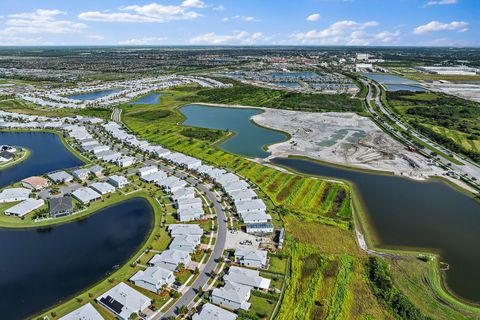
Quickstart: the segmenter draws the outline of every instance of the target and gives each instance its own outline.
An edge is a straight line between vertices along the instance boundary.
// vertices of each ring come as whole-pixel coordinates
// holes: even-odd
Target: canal
[[[106,208],[83,220],[48,228],[34,229],[0,229],[0,308],[3,319],[15,320],[30,316],[63,301],[103,279],[117,267],[123,265],[139,248],[151,230],[153,219],[153,209],[144,198],[135,198]]]
[[[262,112],[260,109],[246,108],[231,108],[215,107],[199,105],[190,105],[180,108],[181,113],[185,115],[186,119],[182,125],[189,126],[198,127],[221,130],[227,130],[231,131],[235,134],[220,144],[220,148],[230,152],[251,158],[263,158],[267,157],[271,154],[265,150],[265,147],[271,144],[278,143],[286,140],[287,136],[281,132],[275,131],[261,127],[252,122],[250,118]]]
[[[59,136],[53,133],[41,132],[0,132],[0,144],[5,144],[17,146],[29,149],[31,152],[30,156],[24,161],[6,169],[0,170],[0,188],[4,187],[13,183],[18,182],[25,178],[36,175],[41,175],[56,170],[74,167],[83,165],[83,162],[73,155],[63,144]]]
[[[272,162],[306,174],[349,180],[355,185],[359,196],[367,213],[368,219],[376,233],[376,246],[382,248],[404,248],[416,250],[428,249],[440,253],[442,261],[447,262],[450,266],[450,270],[446,272],[446,281],[449,288],[459,296],[476,303],[480,303],[480,292],[479,288],[480,280],[480,253],[478,249],[480,245],[480,203],[438,179],[427,182],[418,182],[404,178],[385,175],[367,173],[329,166],[307,160],[294,158],[274,158]]]

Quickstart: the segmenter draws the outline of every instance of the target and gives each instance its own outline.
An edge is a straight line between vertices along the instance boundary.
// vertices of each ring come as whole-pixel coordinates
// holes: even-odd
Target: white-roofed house
[[[247,200],[243,201],[235,202],[235,208],[238,214],[240,215],[244,213],[253,212],[264,211],[266,210],[266,206],[264,202],[260,199],[256,199],[252,200]]]
[[[229,196],[232,201],[237,202],[254,199],[257,198],[257,194],[251,189],[250,188],[248,189],[236,191],[229,193]]]
[[[192,209],[201,209],[203,208],[203,204],[201,199],[199,198],[183,198],[185,199],[180,199],[176,201],[175,202],[175,206],[178,210],[194,208]]]
[[[104,320],[104,319],[97,310],[93,307],[91,303],[87,303],[81,307],[62,317],[58,319],[61,320]]]
[[[194,198],[195,196],[195,191],[193,187],[187,187],[179,190],[177,190],[170,195],[172,196],[170,196],[172,200],[176,201],[180,199],[187,198]]]
[[[271,280],[260,276],[259,271],[233,266],[232,265],[229,269],[227,274],[223,278],[225,282],[229,281],[230,282],[251,287],[251,288],[259,290],[268,290],[271,282]]]
[[[137,170],[137,174],[141,177],[157,172],[158,172],[158,167],[153,165],[151,166],[146,166],[142,167]]]
[[[20,217],[22,217],[27,214],[39,208],[45,204],[43,203],[45,203],[43,199],[36,199],[28,198],[12,207],[5,210],[4,213],[7,215],[14,215]]]
[[[0,192],[0,203],[4,203],[22,201],[28,199],[32,191],[29,189],[19,187],[21,188],[15,188],[5,189]]]
[[[115,187],[112,185],[108,183],[104,182],[95,182],[90,185],[91,188],[102,195],[110,193],[115,192]]]
[[[273,233],[274,232],[274,228],[273,224],[266,222],[268,223],[252,223],[246,224],[246,232],[250,234],[256,234],[260,235]]]
[[[73,192],[72,191],[72,196],[83,204],[87,204],[93,201],[96,201],[101,199],[101,194],[98,193],[92,189],[87,187],[83,187],[79,189],[78,189]]]
[[[81,168],[79,169],[73,170],[72,173],[73,177],[81,180],[85,180],[88,179],[90,172],[90,170]]]
[[[245,212],[240,214],[240,217],[243,222],[247,224],[256,223],[264,223],[271,222],[272,218],[271,215],[268,214],[263,211],[256,211],[254,212]]]
[[[61,171],[49,174],[48,173],[48,178],[54,182],[55,183],[60,183],[69,182],[73,180],[73,176],[64,171]]]
[[[111,175],[113,176],[109,176],[108,181],[110,183],[117,188],[122,188],[128,185],[128,181],[126,177],[121,176],[117,175]]]
[[[161,291],[163,286],[171,286],[175,281],[175,277],[172,271],[161,267],[148,267],[144,270],[141,270],[134,274],[129,280],[137,286],[141,287],[155,293],[159,293]]]
[[[140,177],[140,180],[150,183],[155,183],[160,180],[165,179],[167,178],[167,174],[163,171],[158,171],[156,172],[144,175]]]
[[[96,301],[118,317],[123,320],[128,320],[131,315],[143,311],[151,305],[151,299],[129,286],[123,282],[121,282],[97,298]]]
[[[250,304],[248,301],[250,298],[251,289],[250,287],[229,282],[225,282],[224,286],[220,288],[216,288],[212,291],[210,299],[211,299],[211,302],[233,310],[240,309],[248,310],[250,308]]]
[[[245,190],[250,188],[250,186],[247,182],[243,180],[239,180],[239,181],[232,182],[225,185],[222,188],[225,193],[229,194],[233,192],[238,191]]]
[[[238,316],[234,313],[217,306],[210,303],[207,303],[203,305],[201,310],[197,313],[192,316],[192,320],[236,320]]]
[[[191,257],[189,253],[182,250],[168,249],[159,254],[154,255],[150,261],[149,260],[149,265],[153,266],[160,267],[173,271],[177,270],[180,264],[186,266],[191,262]]]
[[[177,213],[177,217],[181,222],[185,222],[192,221],[201,219],[204,217],[204,213],[203,209],[193,208],[188,208],[186,209],[178,209],[176,215]]]
[[[168,230],[171,236],[174,237],[182,235],[191,235],[202,236],[204,233],[204,231],[199,225],[195,224],[171,224],[168,226]]]
[[[229,172],[221,175],[217,177],[213,178],[214,182],[222,186],[226,185],[230,183],[235,182],[240,180],[239,177],[234,174]]]
[[[181,235],[176,237],[172,240],[172,241],[169,246],[169,249],[181,250],[186,252],[191,253],[195,252],[196,248],[200,243],[200,236],[190,235]]]
[[[124,156],[115,160],[114,159],[115,164],[116,164],[120,167],[127,167],[133,165],[135,162],[136,161],[134,157],[128,156]]]
[[[235,250],[234,254],[236,263],[240,264],[245,266],[257,268],[267,268],[268,264],[268,256],[266,251],[251,248],[247,247],[239,247]]]

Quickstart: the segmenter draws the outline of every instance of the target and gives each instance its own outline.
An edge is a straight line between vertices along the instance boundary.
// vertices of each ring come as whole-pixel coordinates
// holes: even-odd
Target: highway
[[[382,112],[384,116],[392,120],[400,128],[411,133],[411,135],[423,142],[423,143],[448,155],[449,155],[463,164],[461,165],[453,163],[447,158],[438,153],[437,157],[437,163],[444,167],[449,167],[451,171],[466,178],[471,184],[476,185],[478,190],[478,184],[480,180],[480,165],[479,165],[468,159],[463,158],[442,146],[437,144],[407,125],[402,122],[384,106],[381,100],[381,90],[383,90],[376,82],[368,80],[360,79],[361,81],[368,89],[366,100],[367,110],[372,116],[377,114],[370,104],[370,102],[373,98],[378,109]],[[381,121],[381,126],[387,131],[401,141],[409,145],[413,144],[408,138],[404,137],[402,133],[386,122]],[[375,95],[372,93],[375,89]]]

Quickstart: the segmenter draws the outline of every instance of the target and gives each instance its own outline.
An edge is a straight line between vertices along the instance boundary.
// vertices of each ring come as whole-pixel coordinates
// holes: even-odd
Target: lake
[[[250,118],[262,112],[260,109],[240,108],[232,108],[214,107],[199,105],[188,105],[180,108],[181,113],[185,115],[186,119],[182,125],[222,130],[230,130],[236,134],[220,144],[220,147],[226,151],[252,158],[264,158],[270,155],[263,147],[286,140],[287,136],[283,133],[267,129],[259,126],[253,123]]]
[[[427,90],[421,86],[419,82],[394,75],[390,74],[378,73],[363,73],[362,75],[381,84],[385,86],[387,90],[394,91],[398,91],[403,90],[416,92],[425,91]]]
[[[312,161],[293,158],[275,158],[271,162],[288,167],[303,173],[349,180],[356,186],[369,218],[377,236],[376,246],[383,248],[409,248],[414,249],[429,248],[441,254],[441,260],[450,264],[450,270],[446,272],[446,280],[449,288],[464,299],[479,303],[480,299],[480,253],[478,249],[480,245],[480,203],[451,187],[445,183],[438,180],[434,180],[427,182],[419,182],[399,177],[367,173],[323,165]]]
[[[137,251],[150,232],[153,220],[153,210],[147,201],[141,198],[135,198],[104,209],[85,219],[49,228],[33,229],[0,229],[0,307],[2,319],[17,320],[41,312],[87,288],[104,278],[113,271],[115,266],[121,266]]]
[[[158,104],[159,102],[159,97],[163,95],[164,94],[158,93],[153,93],[148,95],[147,95],[137,100],[130,102],[130,104],[135,105],[154,104]]]
[[[28,148],[31,152],[30,156],[24,161],[6,169],[0,170],[0,188],[4,187],[13,183],[18,182],[23,179],[35,175],[41,175],[55,170],[69,168],[83,165],[83,162],[73,155],[63,144],[59,136],[53,133],[41,132],[0,132],[0,140],[1,144],[6,144]]]
[[[122,91],[121,89],[109,89],[107,90],[99,91],[83,93],[79,94],[69,95],[65,96],[71,99],[86,101],[87,100],[93,100],[107,96],[111,94],[116,93]]]

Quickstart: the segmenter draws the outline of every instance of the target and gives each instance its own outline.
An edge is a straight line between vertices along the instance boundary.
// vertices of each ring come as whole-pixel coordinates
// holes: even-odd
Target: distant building
[[[14,159],[14,154],[8,151],[0,151],[0,162],[6,162]]]
[[[98,177],[101,176],[102,172],[104,171],[103,167],[96,165],[92,166],[87,169],[93,174]]]
[[[268,290],[269,286],[270,286],[271,280],[267,278],[261,277],[259,271],[250,269],[237,267],[232,265],[229,269],[227,274],[223,278],[225,282],[230,282],[235,283],[253,288],[259,290]]]
[[[4,189],[4,190],[0,192],[0,203],[6,203],[11,202],[22,201],[28,199],[30,194],[31,194],[31,190],[30,189],[22,188],[12,188],[8,189]]]
[[[68,215],[73,213],[73,205],[71,197],[67,196],[63,196],[65,197],[50,198],[48,201],[49,210],[49,214],[50,216],[55,218]]]
[[[236,263],[246,266],[250,267],[259,268],[266,268],[268,265],[268,256],[266,251],[251,248],[247,247],[238,247],[235,251],[234,255]]]
[[[230,309],[242,309],[247,310],[250,308],[250,304],[248,301],[250,297],[251,292],[251,288],[246,286],[241,285],[232,283],[227,281],[224,286],[220,288],[216,288],[212,291],[210,299],[214,303]]]
[[[39,208],[44,205],[44,200],[40,199],[35,199],[29,198],[25,200],[12,207],[7,209],[4,211],[6,215],[14,215],[20,217],[22,217],[27,214]]]
[[[110,193],[115,192],[115,187],[108,183],[104,182],[95,182],[90,185],[91,188],[102,195],[104,195]]]
[[[87,187],[83,187],[74,191],[72,194],[73,197],[83,204],[87,204],[91,202],[96,201],[101,199],[101,194],[98,193],[92,189]]]
[[[149,260],[149,265],[153,266],[160,267],[173,271],[177,270],[180,264],[187,266],[191,260],[191,255],[187,252],[182,250],[168,249],[159,254],[154,255],[150,261]]]
[[[172,271],[161,267],[149,267],[144,270],[141,270],[134,274],[129,280],[137,286],[141,287],[155,293],[159,293],[162,289],[163,285],[169,287],[175,282],[175,277]]]
[[[90,172],[90,170],[81,168],[82,169],[77,169],[72,171],[72,173],[73,177],[82,180],[87,180],[89,176]]]
[[[64,171],[60,171],[48,175],[48,178],[54,182],[55,183],[59,183],[70,182],[73,180],[73,176]]]

